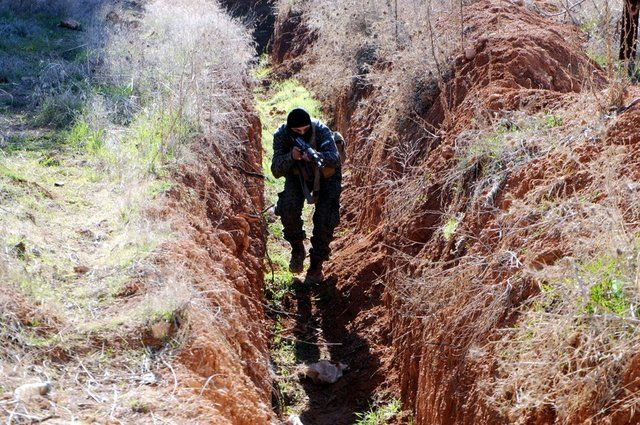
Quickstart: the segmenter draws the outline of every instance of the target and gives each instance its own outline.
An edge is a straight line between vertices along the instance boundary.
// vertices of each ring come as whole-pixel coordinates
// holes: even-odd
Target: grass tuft
[[[401,411],[401,404],[399,400],[393,400],[387,404],[379,406],[373,406],[369,411],[362,413],[356,413],[356,420],[355,425],[382,425],[387,424]]]

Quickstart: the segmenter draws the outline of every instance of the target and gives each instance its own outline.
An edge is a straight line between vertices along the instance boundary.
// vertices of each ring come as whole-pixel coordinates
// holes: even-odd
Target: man
[[[318,120],[312,119],[308,112],[301,108],[295,108],[288,114],[286,124],[281,125],[274,135],[273,147],[274,151],[271,170],[276,178],[285,177],[284,190],[278,194],[278,200],[275,212],[280,216],[284,229],[284,237],[291,245],[292,249],[289,267],[292,273],[300,273],[303,269],[303,263],[306,255],[303,241],[306,236],[303,229],[302,212],[305,197],[310,203],[315,203],[313,236],[311,237],[310,264],[305,281],[312,284],[321,282],[323,278],[322,270],[323,262],[329,259],[330,251],[329,245],[333,238],[334,230],[339,221],[339,201],[341,190],[341,173],[340,158],[332,132],[328,127]],[[318,167],[317,160],[296,146],[295,137],[301,138],[316,151],[322,162],[322,168]]]

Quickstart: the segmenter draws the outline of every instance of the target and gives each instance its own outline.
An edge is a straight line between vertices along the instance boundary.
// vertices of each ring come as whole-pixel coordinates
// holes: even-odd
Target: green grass
[[[79,114],[84,103],[82,94],[63,94],[51,93],[44,99],[42,104],[36,112],[31,123],[36,126],[46,126],[58,129],[63,129],[72,124],[77,114]]]
[[[606,279],[593,286],[590,291],[590,302],[587,306],[587,312],[594,313],[601,309],[605,311],[623,315],[629,310],[630,305],[629,301],[623,292],[623,282],[616,279]]]
[[[60,345],[62,339],[60,335],[56,334],[49,336],[42,336],[37,334],[33,332],[26,331],[22,333],[25,337],[25,342],[28,346],[32,347],[43,348],[49,348]]]
[[[168,165],[174,158],[176,148],[189,143],[194,140],[199,133],[198,127],[184,117],[163,113],[155,114],[142,111],[134,116],[132,123],[127,129],[125,136],[112,146],[106,144],[107,135],[104,129],[94,127],[89,123],[84,115],[77,115],[73,124],[68,130],[61,132],[61,142],[59,136],[54,138],[58,147],[71,149],[78,153],[85,153],[101,161],[106,167],[117,171],[126,162],[126,167],[137,167],[150,175],[161,180],[150,189],[153,196],[170,189],[172,185],[165,180],[168,173]],[[36,144],[31,142],[34,146],[46,149],[51,147],[53,143],[44,143]],[[20,146],[25,147],[24,141]]]
[[[563,121],[562,118],[554,114],[550,113],[544,116],[544,124],[547,128],[551,128],[558,127],[563,125]]]
[[[320,108],[320,103],[314,98],[310,92],[295,79],[289,79],[275,84],[273,91],[273,95],[259,106],[268,108],[268,113],[286,114],[292,109],[299,107],[305,108],[311,115],[312,117],[321,118],[322,116]]]
[[[151,412],[153,405],[149,402],[144,400],[136,399],[135,398],[128,401],[127,403],[132,412],[137,413],[143,414],[147,414]]]
[[[134,89],[132,85],[124,85],[102,84],[98,84],[94,89],[96,93],[112,98],[128,98],[133,97],[135,93]]]
[[[388,423],[401,411],[401,405],[400,401],[396,399],[385,405],[372,407],[369,411],[362,413],[356,413],[356,421],[355,425],[383,425]]]
[[[60,54],[66,51],[71,47],[77,46],[82,34],[77,32],[66,30],[58,27],[59,17],[42,13],[30,15],[23,15],[11,13],[0,13],[0,21],[14,29],[8,36],[0,38],[0,51],[9,51],[15,54],[27,55],[30,54],[46,54],[51,55]]]
[[[198,126],[185,117],[166,113],[158,114],[144,113],[137,114],[131,125],[129,136],[124,142],[124,147],[137,162],[145,166],[149,173],[160,178],[166,177],[167,173],[166,164],[174,158],[175,149],[181,144],[186,144],[194,140],[199,132]]]
[[[586,20],[580,24],[580,28],[586,35],[591,36],[594,31],[595,30],[596,30],[600,22],[600,18],[596,16]]]
[[[66,128],[73,123],[75,116],[82,108],[87,97],[85,91],[86,70],[80,66],[66,66],[85,62],[89,54],[85,48],[84,32],[72,31],[58,27],[60,16],[45,14],[37,14],[1,13],[0,19],[6,31],[0,39],[0,56],[6,66],[0,72],[3,81],[2,90],[9,95],[3,97],[1,106],[10,107],[28,106],[30,117],[28,124],[33,127],[47,126],[59,129]],[[32,100],[34,90],[38,93],[37,101]],[[36,81],[31,89],[29,81]],[[27,80],[27,87],[22,83]]]
[[[633,286],[625,277],[624,266],[615,258],[601,257],[583,265],[581,268],[581,272],[592,284],[589,291],[589,297],[586,303],[585,310],[589,313],[593,314],[598,313],[613,313],[619,315],[625,315],[630,311],[631,301],[625,292],[625,288]]]
[[[277,221],[273,223],[269,223],[268,228],[270,234],[277,238],[282,238],[283,236],[283,229],[282,224],[278,221]]]
[[[155,322],[162,321],[170,322],[176,319],[179,315],[179,311],[176,309],[160,309],[151,311],[149,318],[151,322]]]
[[[0,177],[3,177],[8,179],[12,181],[22,182],[26,181],[26,178],[16,172],[1,164],[0,165]]]
[[[58,299],[58,293],[50,284],[38,276],[24,277],[19,284],[20,289],[23,293],[31,298],[40,302],[54,301]]]
[[[174,185],[172,182],[164,180],[157,180],[152,182],[147,191],[150,197],[154,198],[170,190]]]
[[[7,146],[2,150],[7,153],[25,152],[35,152],[42,151],[53,152],[62,148],[65,143],[65,136],[63,133],[56,131],[49,131],[45,130],[36,134],[14,135],[8,137]]]
[[[262,80],[268,77],[271,72],[271,68],[269,65],[269,57],[267,53],[263,53],[260,57],[259,62],[257,66],[253,72],[254,77],[258,79],[258,80]]]
[[[608,67],[608,63],[609,63],[608,59],[604,53],[597,52],[593,50],[587,50],[586,53],[588,57],[598,64],[601,68],[605,69]]]
[[[103,130],[91,128],[87,122],[83,119],[78,119],[71,129],[68,132],[66,138],[66,142],[72,147],[78,150],[82,150],[94,155],[104,155],[105,144],[104,139],[105,135]]]
[[[288,292],[292,290],[292,285],[294,281],[294,276],[288,269],[288,252],[280,245],[276,244],[272,241],[268,245],[269,254],[270,256],[274,271],[273,276],[273,282],[271,282],[271,271],[269,266],[267,264],[265,278],[269,283],[267,288],[268,294],[268,298],[277,304],[281,301],[283,296]]]
[[[465,163],[470,162],[472,158],[487,157],[493,160],[500,158],[505,150],[505,142],[504,135],[518,131],[518,127],[514,126],[499,125],[495,131],[487,137],[481,139],[470,145],[467,154],[464,159]]]
[[[451,239],[451,238],[455,233],[459,224],[459,222],[458,218],[454,217],[448,219],[444,226],[443,225],[442,232],[443,236],[447,241]]]
[[[14,150],[0,160],[0,186],[6,230],[2,235],[2,248],[10,250],[20,242],[25,243],[24,255],[13,255],[17,259],[24,258],[24,270],[18,271],[7,281],[30,298],[56,307],[70,306],[79,313],[111,303],[118,292],[130,277],[135,265],[147,258],[168,234],[159,228],[148,228],[141,210],[156,194],[168,189],[171,185],[165,181],[157,181],[147,178],[134,182],[140,189],[123,195],[120,176],[110,174],[108,169],[96,166],[91,160],[95,148],[83,145],[93,136],[82,122],[68,132],[66,141],[48,151],[26,150]],[[67,248],[85,258],[78,264],[89,266],[96,276],[88,275],[80,276],[72,270],[76,263],[66,253]],[[106,231],[97,243],[92,236],[82,236],[78,231],[83,228],[94,229],[101,227]],[[13,181],[28,181],[28,185],[15,185]],[[52,194],[52,198],[43,195],[44,188]],[[55,182],[61,182],[63,186],[54,186]]]

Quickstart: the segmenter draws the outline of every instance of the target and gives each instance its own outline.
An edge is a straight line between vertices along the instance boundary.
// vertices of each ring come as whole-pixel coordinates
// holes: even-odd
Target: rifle
[[[307,154],[315,163],[317,167],[321,170],[325,167],[324,163],[324,159],[307,143],[300,137],[295,137],[294,142],[295,146],[303,152]]]
[[[304,153],[308,155],[316,165],[321,172],[324,168],[324,159],[307,143],[300,137],[294,137],[294,145]],[[305,180],[300,173],[300,180],[302,187],[303,193],[306,199],[309,204],[314,204],[316,200],[314,194],[309,189],[306,184]]]

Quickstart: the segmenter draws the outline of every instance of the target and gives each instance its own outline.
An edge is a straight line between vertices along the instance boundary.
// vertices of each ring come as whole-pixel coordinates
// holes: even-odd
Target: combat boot
[[[321,283],[323,280],[323,273],[322,269],[324,260],[313,257],[312,256],[310,266],[308,270],[306,275],[305,282],[307,284],[313,285]]]
[[[305,249],[303,241],[291,242],[292,251],[291,252],[291,257],[289,265],[289,269],[291,273],[299,273],[303,271],[303,266],[306,255]]]

